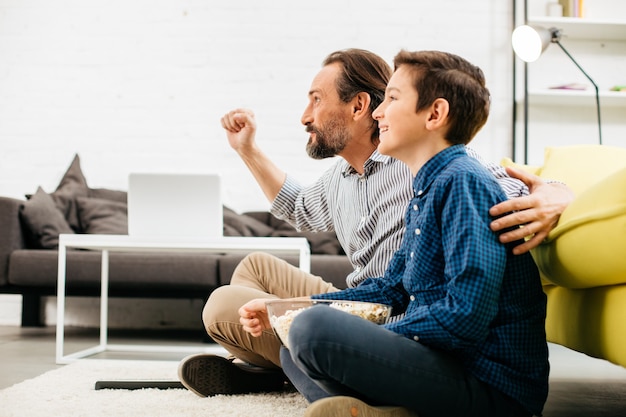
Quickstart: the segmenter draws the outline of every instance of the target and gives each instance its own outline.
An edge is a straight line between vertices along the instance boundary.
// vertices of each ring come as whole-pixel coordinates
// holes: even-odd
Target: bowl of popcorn
[[[323,305],[340,310],[378,324],[382,324],[386,323],[391,315],[391,307],[387,305],[367,302],[342,300],[275,300],[266,302],[267,313],[272,327],[275,333],[283,345],[289,349],[288,336],[290,327],[295,317],[303,311],[316,305]]]

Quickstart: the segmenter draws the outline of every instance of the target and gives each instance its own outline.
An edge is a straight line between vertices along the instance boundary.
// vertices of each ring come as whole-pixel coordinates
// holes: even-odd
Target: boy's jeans
[[[289,335],[291,350],[281,349],[281,366],[295,387],[311,402],[329,396],[347,395],[358,398],[372,405],[390,405],[403,406],[419,413],[421,417],[436,416],[499,416],[531,416],[520,404],[488,385],[478,380],[465,370],[460,361],[443,352],[436,351],[375,324],[327,306],[319,305],[304,311],[294,319]]]

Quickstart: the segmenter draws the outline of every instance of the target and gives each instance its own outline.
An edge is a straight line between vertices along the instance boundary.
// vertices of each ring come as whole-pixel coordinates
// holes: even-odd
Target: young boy
[[[406,213],[406,231],[403,242],[381,279],[368,279],[356,288],[310,297],[316,299],[361,300],[391,305],[395,313],[405,313],[401,319],[380,326],[331,308],[315,307],[302,312],[294,319],[289,336],[290,350],[280,352],[283,368],[296,387],[312,402],[305,416],[422,416],[523,416],[540,415],[547,396],[549,366],[544,327],[546,301],[536,267],[530,255],[513,255],[511,249],[516,243],[502,245],[490,228],[489,208],[507,198],[488,171],[467,156],[464,147],[487,121],[490,99],[482,71],[458,56],[437,51],[401,52],[394,59],[395,71],[388,84],[384,101],[372,115],[379,123],[380,137],[379,151],[407,163],[413,176],[414,193]],[[267,315],[261,300],[254,300],[240,308],[242,325],[254,336],[267,326]]]

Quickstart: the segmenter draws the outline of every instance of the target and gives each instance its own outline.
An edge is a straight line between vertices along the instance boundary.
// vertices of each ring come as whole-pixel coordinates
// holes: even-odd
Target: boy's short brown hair
[[[401,66],[405,66],[410,69],[414,77],[415,87],[418,93],[417,111],[427,108],[438,98],[443,98],[449,102],[448,127],[445,139],[452,144],[467,144],[483,126],[488,118],[490,102],[490,94],[485,85],[485,78],[481,69],[462,58],[454,54],[438,51],[426,51],[410,52],[402,49],[394,58],[394,70]]]

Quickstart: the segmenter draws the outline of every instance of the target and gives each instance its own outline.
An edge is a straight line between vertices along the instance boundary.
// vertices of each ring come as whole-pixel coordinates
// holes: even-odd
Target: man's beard
[[[336,156],[346,147],[349,139],[349,135],[342,120],[338,118],[318,128],[314,125],[308,124],[305,130],[310,133],[315,133],[315,141],[310,137],[306,146],[306,150],[309,156],[314,159],[323,159]]]

